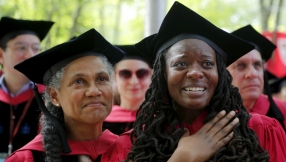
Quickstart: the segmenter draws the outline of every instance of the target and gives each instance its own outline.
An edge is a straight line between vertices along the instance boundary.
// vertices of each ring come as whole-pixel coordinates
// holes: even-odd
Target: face
[[[252,50],[229,66],[228,65],[227,69],[231,74],[233,78],[232,84],[237,87],[238,87],[243,100],[251,100],[255,101],[262,93],[264,84],[263,73],[263,64],[262,59],[260,53],[256,50]]]
[[[77,123],[92,124],[96,124],[104,121],[104,120],[109,114],[111,110],[113,99],[113,92],[111,79],[106,66],[99,57],[95,56],[86,56],[78,59],[72,62],[67,65],[61,83],[61,88],[50,95],[54,104],[59,103],[62,108],[64,112],[64,118],[66,123],[73,123],[74,126]]]
[[[7,42],[6,46],[7,46],[5,50],[4,51],[1,47],[0,50],[0,62],[3,66],[5,75],[9,75],[12,76],[17,79],[24,78],[26,78],[23,74],[18,71],[14,69],[14,66],[19,63],[39,53],[40,51],[40,41],[38,37],[34,35],[30,34],[22,34],[11,40]]]
[[[204,109],[210,101],[213,95],[217,85],[218,81],[218,74],[217,69],[216,56],[215,52],[209,45],[204,42],[200,40],[194,39],[185,39],[174,44],[169,50],[166,56],[166,75],[169,93],[172,98],[176,103],[178,105],[177,109],[181,109],[200,110]]]
[[[132,101],[140,101],[144,100],[145,96],[145,93],[149,87],[149,86],[151,82],[151,70],[148,65],[148,64],[143,61],[134,59],[125,59],[127,60],[123,60],[116,64],[115,71],[115,75],[116,83],[119,95],[120,95],[121,100]]]

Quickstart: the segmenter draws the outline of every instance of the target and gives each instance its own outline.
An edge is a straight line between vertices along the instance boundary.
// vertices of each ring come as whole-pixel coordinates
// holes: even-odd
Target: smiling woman
[[[44,114],[41,118],[41,134],[22,148],[16,151],[6,159],[7,162],[24,161],[32,159],[34,161],[70,161],[80,161],[84,159],[84,161],[111,161],[113,156],[116,160],[118,154],[111,156],[108,150],[113,149],[112,145],[118,137],[107,130],[102,133],[102,123],[111,111],[113,99],[112,79],[113,71],[112,65],[124,57],[125,53],[109,43],[97,32],[93,28],[80,36],[67,42],[54,47],[15,66],[15,68],[27,76],[34,83],[46,85],[46,92],[44,93],[45,105],[37,92],[37,100],[39,105]]]
[[[141,54],[155,63],[151,84],[146,93],[145,100],[137,111],[134,129],[131,133],[131,138],[133,142],[133,146],[128,156],[129,161],[182,161],[199,162],[203,161],[220,162],[238,161],[261,162],[268,162],[270,154],[270,161],[285,161],[284,155],[279,155],[271,149],[283,150],[286,138],[283,130],[275,119],[270,118],[256,114],[249,114],[242,101],[237,88],[231,85],[232,78],[226,67],[246,53],[252,50],[254,46],[220,29],[182,4],[175,2],[164,19],[158,33],[144,39],[134,46]],[[227,121],[225,125],[213,122],[217,115],[228,114],[221,121]],[[275,139],[276,141],[264,143],[267,139]]]

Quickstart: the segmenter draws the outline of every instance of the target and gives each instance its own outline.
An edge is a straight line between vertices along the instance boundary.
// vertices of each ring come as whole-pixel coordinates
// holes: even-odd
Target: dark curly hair
[[[152,78],[152,82],[146,93],[144,101],[137,112],[137,116],[131,136],[133,146],[127,157],[127,161],[139,162],[144,161],[166,161],[170,158],[177,146],[180,138],[184,132],[184,129],[175,109],[168,101],[172,100],[167,89],[167,82],[164,76],[166,64],[165,63],[169,48],[160,53],[157,57],[154,64],[154,72]],[[237,88],[231,85],[232,79],[231,75],[226,69],[225,64],[222,58],[219,54],[216,54],[217,69],[219,77],[218,83],[214,95],[211,99],[209,104],[206,108],[209,113],[205,119],[204,123],[208,122],[216,116],[221,110],[225,110],[227,113],[233,110],[237,111],[236,116],[239,120],[240,124],[234,131],[234,136],[230,142],[219,150],[209,161],[222,162],[237,161],[260,161],[258,162],[268,161],[269,157],[267,152],[260,145],[257,137],[254,131],[247,126],[247,124],[251,116],[243,105],[242,100]]]

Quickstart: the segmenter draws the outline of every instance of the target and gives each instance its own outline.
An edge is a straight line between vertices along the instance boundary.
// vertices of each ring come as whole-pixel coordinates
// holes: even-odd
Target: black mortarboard
[[[102,55],[106,56],[110,63],[115,63],[121,60],[126,54],[118,48],[112,45],[101,35],[94,29],[92,29],[75,38],[67,42],[56,46],[39,54],[24,61],[14,67],[16,69],[26,75],[29,79],[35,83],[44,84],[58,71],[65,66],[74,60],[84,56],[91,55]],[[57,119],[48,111],[39,93],[38,94],[37,86],[34,86],[35,95],[40,108],[43,112],[45,116],[51,120],[54,124],[62,140],[63,150],[64,153],[68,153],[71,151],[69,147],[64,129]]]
[[[254,46],[241,39],[234,36],[228,33],[217,27],[204,18],[199,15],[185,6],[178,2],[175,2],[165,17],[163,21],[157,34],[149,44],[147,48],[149,49],[150,53],[146,53],[145,55],[154,61],[157,54],[161,52],[165,49],[176,43],[181,40],[190,38],[199,39],[205,42],[209,45],[219,54],[223,57],[225,61],[227,66],[245,54],[254,49]],[[136,50],[137,48],[135,44]]]
[[[255,49],[259,51],[261,55],[262,59],[264,59],[266,62],[271,56],[273,51],[275,50],[276,46],[275,44],[274,44],[269,40],[254,29],[251,25],[248,25],[236,30],[231,33],[232,34],[253,44],[255,47]]]
[[[147,57],[142,56],[139,51],[135,49],[134,45],[115,45],[119,48],[125,52],[126,52],[126,56],[121,60],[134,59],[140,60],[148,64],[149,67],[152,68],[152,64],[151,61],[148,61],[150,60],[145,58]]]
[[[85,55],[89,55],[91,53],[98,53],[106,56],[111,63],[114,64],[121,60],[125,55],[123,51],[116,47],[112,45],[99,33],[94,29],[92,29],[79,36],[65,43],[58,45],[35,56],[26,60],[19,64],[14,67],[24,74],[32,81],[39,84],[43,84],[51,78],[56,72],[69,63],[74,60]]]
[[[24,31],[30,31],[34,33],[39,37],[40,41],[42,41],[45,37],[54,23],[55,22],[49,21],[45,21],[27,20],[15,19],[7,17],[2,17],[0,21],[0,40],[6,35],[13,32]]]
[[[146,37],[142,40],[134,45],[134,48],[138,51],[138,55],[139,54],[146,59],[152,64],[152,68],[153,68],[153,64],[155,60],[155,54],[151,54],[153,53],[151,52],[149,46],[150,48],[150,44],[156,35],[157,34],[152,34],[154,35],[151,35],[147,37]]]

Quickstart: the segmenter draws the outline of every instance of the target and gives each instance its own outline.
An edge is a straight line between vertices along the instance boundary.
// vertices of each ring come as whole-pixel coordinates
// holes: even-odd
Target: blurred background
[[[109,41],[114,44],[132,44],[136,43],[145,37],[157,32],[163,18],[175,0],[0,0],[0,16],[8,16],[16,18],[39,20],[50,20],[56,22],[42,44],[45,49],[66,41],[86,31],[91,28],[95,28]],[[279,46],[280,64],[277,68],[277,57],[272,59],[271,67],[273,67],[272,72],[279,70],[286,67],[286,12],[284,12],[286,8],[284,0],[177,0],[187,6],[207,19],[217,26],[229,32],[246,25],[250,24],[258,31],[262,33]],[[286,76],[286,70],[284,72],[275,76],[281,77]]]
[[[154,32],[150,31],[146,31],[148,22],[153,18],[153,24],[160,24],[166,13],[174,2],[174,0],[0,0],[0,16],[9,16],[15,18],[43,20],[50,20],[56,22],[49,34],[43,42],[44,47],[49,48],[55,45],[63,42],[86,31],[91,28],[95,28],[97,30],[112,43],[117,44],[124,44],[135,43]],[[245,25],[251,24],[259,31],[274,31],[276,27],[280,31],[286,31],[286,21],[285,17],[286,12],[283,11],[285,5],[284,0],[177,0],[204,17],[219,27],[228,31],[232,31]],[[280,13],[280,18],[277,22],[277,17]]]

